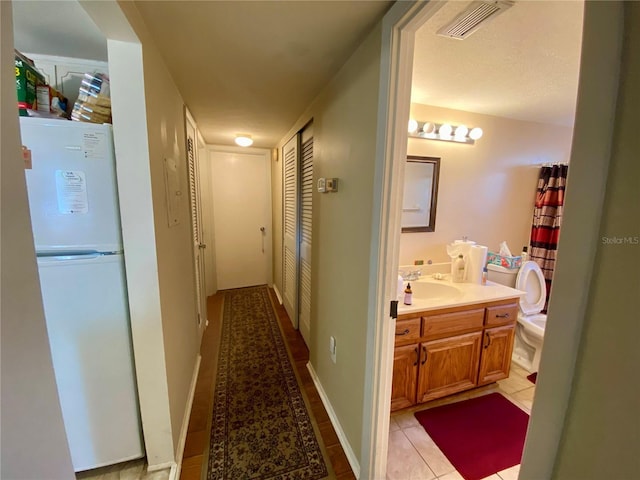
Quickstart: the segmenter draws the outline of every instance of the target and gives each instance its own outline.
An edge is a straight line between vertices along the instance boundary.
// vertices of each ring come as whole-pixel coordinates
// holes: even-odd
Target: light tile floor
[[[146,460],[143,458],[96,469],[77,473],[76,480],[169,480],[170,468],[148,472],[147,467]]]
[[[415,418],[414,412],[423,408],[416,408],[391,415],[388,452],[387,480],[464,480]],[[509,378],[497,382],[495,386],[472,392],[464,392],[436,402],[431,402],[430,407],[483,395],[496,391],[502,394],[530,415],[536,386],[526,379],[528,372],[522,368],[512,363]],[[517,465],[487,477],[483,480],[517,480],[520,466]]]

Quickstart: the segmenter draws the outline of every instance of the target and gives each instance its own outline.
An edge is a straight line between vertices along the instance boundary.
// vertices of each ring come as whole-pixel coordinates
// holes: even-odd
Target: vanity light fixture
[[[245,134],[237,134],[235,139],[235,143],[240,146],[243,147],[248,147],[252,145],[253,143],[253,139],[252,141],[251,135]]]
[[[409,136],[411,137],[436,140],[440,140],[468,144],[474,144],[476,140],[482,137],[484,131],[479,127],[470,129],[465,125],[460,125],[456,126],[446,123],[439,124],[432,122],[422,122],[411,119],[409,122]]]

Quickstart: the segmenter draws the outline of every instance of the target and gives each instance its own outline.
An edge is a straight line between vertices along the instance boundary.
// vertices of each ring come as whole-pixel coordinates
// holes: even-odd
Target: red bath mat
[[[537,372],[534,372],[526,377],[528,380],[534,384],[536,384],[537,376]]]
[[[497,392],[491,394],[414,413],[415,416],[429,435],[465,480],[478,480],[520,463],[529,417],[526,413]]]

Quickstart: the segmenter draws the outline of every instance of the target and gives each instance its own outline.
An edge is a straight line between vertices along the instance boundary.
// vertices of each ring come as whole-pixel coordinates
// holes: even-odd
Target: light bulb
[[[483,136],[483,130],[479,127],[474,127],[469,133],[469,137],[474,140],[477,140]]]
[[[418,127],[418,122],[414,119],[410,119],[408,123],[408,132],[410,133],[414,133],[417,131]]]
[[[459,125],[455,130],[455,135],[456,139],[464,139],[464,138],[467,134],[469,130],[465,125]]]
[[[235,141],[236,144],[242,147],[248,147],[252,145],[253,141],[250,135],[245,134],[241,134],[236,136]]]
[[[452,132],[452,126],[446,123],[441,125],[438,131],[439,135],[442,137],[450,137]]]
[[[422,130],[425,134],[431,134],[435,133],[436,128],[435,124],[430,122],[425,122],[427,123],[424,123]]]

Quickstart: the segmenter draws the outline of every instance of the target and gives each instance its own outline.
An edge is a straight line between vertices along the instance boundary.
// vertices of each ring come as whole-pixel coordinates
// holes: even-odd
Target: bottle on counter
[[[527,246],[523,246],[521,255],[522,259],[522,264],[529,260],[528,249],[528,247]]]
[[[483,268],[482,275],[481,285],[486,285],[488,274],[488,270],[486,266]]]
[[[459,254],[457,258],[454,260],[453,267],[452,282],[459,283],[464,282],[465,270],[466,264],[463,255]]]
[[[404,304],[407,305],[411,305],[412,303],[412,292],[411,287],[409,282],[407,286],[404,291]]]

